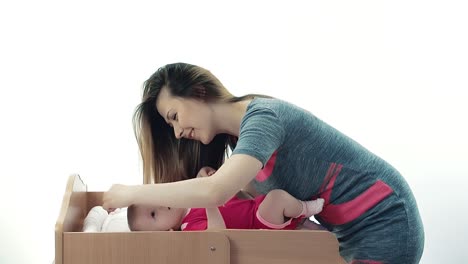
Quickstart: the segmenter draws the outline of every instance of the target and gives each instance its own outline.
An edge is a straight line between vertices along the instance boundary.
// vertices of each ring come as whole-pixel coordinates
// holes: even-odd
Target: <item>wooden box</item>
[[[68,180],[60,212],[55,227],[55,264],[119,264],[123,263],[146,264],[152,263],[197,264],[205,263],[222,264],[284,264],[315,263],[319,264],[336,263],[343,263],[343,259],[338,255],[338,243],[333,234],[327,231],[307,230],[238,230],[175,232],[164,231],[156,232],[127,232],[115,233],[107,232],[87,233],[81,232],[84,219],[91,208],[101,204],[103,192],[87,192],[87,187],[78,175],[71,175]]]

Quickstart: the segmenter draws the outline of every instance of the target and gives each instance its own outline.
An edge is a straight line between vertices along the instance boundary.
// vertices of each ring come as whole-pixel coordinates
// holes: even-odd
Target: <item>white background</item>
[[[467,1],[232,1],[226,4],[219,1],[151,1],[144,3],[133,1],[44,1],[13,1],[0,3],[0,166],[1,187],[0,263],[51,263],[54,257],[54,227],[68,175],[78,172],[92,191],[106,191],[112,183],[136,184],[142,181],[141,164],[132,128],[131,117],[140,97],[141,85],[158,67],[168,63],[182,61],[202,66],[213,72],[234,94],[263,93],[284,99],[306,108],[382,157],[399,169],[413,188],[425,226],[426,245],[422,263],[461,263],[467,260],[467,197],[465,193],[468,173],[467,76],[468,70]]]

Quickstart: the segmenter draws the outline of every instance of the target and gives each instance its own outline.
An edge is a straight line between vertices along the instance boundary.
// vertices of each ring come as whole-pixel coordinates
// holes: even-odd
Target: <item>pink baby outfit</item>
[[[258,211],[258,207],[265,198],[265,195],[261,195],[252,200],[245,200],[234,197],[224,205],[219,207],[218,208],[224,220],[227,229],[281,229],[292,230],[296,228],[302,218],[303,217],[290,219],[282,225],[276,225],[268,222],[259,216]],[[181,227],[181,231],[188,231],[207,230],[207,221],[206,210],[203,208],[191,208],[187,215],[183,219]]]

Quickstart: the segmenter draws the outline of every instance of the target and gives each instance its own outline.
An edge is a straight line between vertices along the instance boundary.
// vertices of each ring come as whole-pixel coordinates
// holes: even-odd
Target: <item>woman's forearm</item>
[[[133,190],[133,195],[132,204],[141,204],[167,206],[178,208],[193,208],[214,207],[218,206],[219,197],[216,197],[212,184],[208,178],[196,178],[187,180],[169,183],[155,184],[151,184],[132,186]]]
[[[180,208],[198,208],[217,207],[222,205],[231,198],[242,188],[255,178],[255,176],[261,168],[262,164],[254,158],[247,155],[239,154],[233,156],[227,160],[223,166],[210,177],[204,177],[169,183],[139,185],[135,186],[113,185],[110,190],[103,195],[103,207],[107,209],[126,207],[132,204],[142,204]]]
[[[151,204],[181,208],[204,208],[217,207],[222,205],[236,194],[242,188],[252,181],[255,176],[261,168],[261,163],[257,160],[249,156],[240,154],[242,155],[234,155],[226,161],[224,165],[210,177],[204,177],[169,183],[135,186],[134,197],[133,203]]]

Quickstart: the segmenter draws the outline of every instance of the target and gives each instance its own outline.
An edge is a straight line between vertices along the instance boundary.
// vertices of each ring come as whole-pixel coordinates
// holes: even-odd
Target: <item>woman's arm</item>
[[[214,208],[206,208],[207,220],[207,230],[222,229],[226,229],[225,221],[224,220],[218,208],[216,207],[212,207]]]
[[[103,207],[107,209],[115,208],[126,207],[132,204],[141,204],[165,206],[180,208],[189,208],[193,207],[202,208],[216,207],[223,204],[237,193],[241,189],[253,180],[262,167],[261,162],[250,156],[243,154],[238,154],[230,157],[212,176],[192,179],[169,183],[137,185],[133,186],[117,185],[112,186],[108,192],[104,193],[103,200]]]

